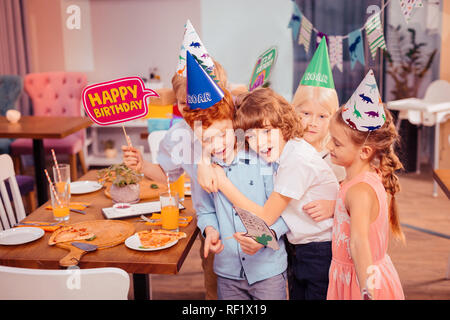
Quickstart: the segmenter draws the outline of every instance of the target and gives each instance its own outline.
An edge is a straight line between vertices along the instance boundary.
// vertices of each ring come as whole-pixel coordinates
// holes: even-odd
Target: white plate
[[[101,189],[103,186],[99,183],[95,181],[76,181],[78,182],[74,182],[70,183],[70,188],[71,194],[83,194],[93,192]]]
[[[177,239],[172,242],[167,243],[166,245],[158,248],[143,248],[139,238],[138,234],[136,233],[125,240],[125,245],[129,248],[134,250],[145,251],[155,251],[165,249],[174,246],[177,242],[178,244],[178,239]]]
[[[13,228],[0,232],[0,245],[17,245],[26,243],[31,242],[40,238],[45,234],[44,230],[40,228],[30,227],[21,227],[17,228]]]

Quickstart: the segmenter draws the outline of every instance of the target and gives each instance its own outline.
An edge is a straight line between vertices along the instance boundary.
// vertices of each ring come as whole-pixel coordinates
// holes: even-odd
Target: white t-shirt
[[[282,216],[290,230],[287,234],[289,242],[295,244],[303,244],[313,242],[318,242],[331,241],[333,219],[331,218],[316,223],[310,216],[303,211],[303,206],[314,200],[336,200],[339,187],[336,177],[330,167],[314,148],[303,139],[291,139],[286,144],[279,159],[279,167],[274,177],[274,191],[292,199],[282,214]]]

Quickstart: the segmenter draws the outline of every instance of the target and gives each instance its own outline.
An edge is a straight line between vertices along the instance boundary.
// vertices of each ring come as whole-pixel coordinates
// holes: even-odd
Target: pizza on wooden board
[[[59,243],[68,242],[73,241],[88,240],[95,238],[95,234],[91,232],[88,232],[86,228],[75,228],[71,226],[67,226],[57,229],[59,230],[54,231],[49,240],[48,244],[53,245]]]
[[[137,233],[140,241],[143,248],[159,248],[164,246],[175,241],[186,237],[186,233],[182,232],[175,232],[163,230],[147,230],[145,231],[141,231]]]

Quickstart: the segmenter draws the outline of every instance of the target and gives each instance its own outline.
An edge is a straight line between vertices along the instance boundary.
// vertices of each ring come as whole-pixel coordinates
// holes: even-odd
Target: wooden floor
[[[450,299],[450,280],[445,279],[448,265],[450,261],[450,240],[409,228],[403,227],[406,238],[406,246],[392,241],[389,248],[389,253],[398,271],[404,290],[406,299]],[[401,176],[402,191],[397,197],[402,223],[449,235],[450,237],[450,202],[440,189],[438,198],[432,198],[432,181],[430,169],[420,175],[412,174],[405,174]],[[203,280],[199,250],[201,242],[197,239],[179,274],[174,276],[152,275],[153,299],[166,299],[170,300],[183,299],[204,299],[204,293]]]

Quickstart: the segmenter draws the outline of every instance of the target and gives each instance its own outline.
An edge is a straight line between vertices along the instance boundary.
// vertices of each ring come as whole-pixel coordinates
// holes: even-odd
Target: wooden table
[[[133,274],[135,299],[149,299],[149,281],[148,274],[177,274],[190,250],[199,232],[196,223],[195,213],[193,209],[191,199],[187,198],[184,202],[185,209],[180,212],[180,216],[193,216],[194,218],[188,226],[179,229],[187,234],[186,238],[182,239],[173,247],[158,251],[146,252],[136,251],[128,248],[123,244],[117,246],[88,253],[83,256],[78,266],[82,268],[117,267]],[[30,243],[16,246],[0,246],[0,264],[8,266],[41,269],[60,269],[59,260],[67,254],[68,250],[48,245],[50,233],[46,232],[42,238]],[[106,197],[103,189],[92,193],[81,195],[73,195],[71,201],[77,201],[90,202],[91,204],[85,211],[87,215],[71,212],[69,223],[73,223],[90,220],[104,219],[101,208],[113,206],[112,200]],[[52,211],[45,209],[45,204],[29,215],[24,221],[52,221]],[[149,226],[142,222],[138,222],[139,216],[122,220],[132,222],[137,231],[160,227]],[[91,170],[79,180],[95,180],[97,171]]]
[[[438,184],[442,189],[449,199],[450,199],[450,170],[448,169],[436,169],[438,170],[433,170],[433,177]]]
[[[53,138],[60,139],[86,128],[90,126],[92,122],[88,117],[56,117],[34,116],[23,116],[17,124],[10,124],[4,116],[0,118],[0,137],[5,138],[29,138],[33,139],[33,152],[38,202],[40,206],[48,200],[48,184],[44,173],[45,165],[45,155],[43,139]]]

